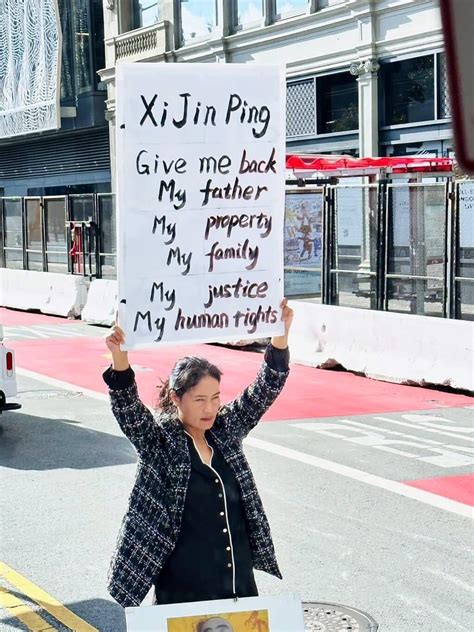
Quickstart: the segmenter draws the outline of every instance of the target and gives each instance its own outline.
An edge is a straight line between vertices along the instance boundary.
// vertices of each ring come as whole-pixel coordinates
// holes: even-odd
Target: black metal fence
[[[287,190],[285,230],[285,293],[287,297],[305,298],[326,304],[468,320],[474,320],[474,181],[396,184],[389,182],[364,185],[333,185],[324,187]]]
[[[364,185],[336,185],[287,189],[284,247],[285,293],[290,298],[305,298],[327,304],[457,319],[474,320],[474,181],[396,184],[389,182]],[[0,267],[78,274],[92,278],[116,278],[116,235],[114,197],[111,193],[46,197],[0,198]]]
[[[115,278],[116,270],[115,216],[113,194],[86,194],[82,195],[11,198],[0,198],[0,266],[10,268],[84,275],[89,278]]]

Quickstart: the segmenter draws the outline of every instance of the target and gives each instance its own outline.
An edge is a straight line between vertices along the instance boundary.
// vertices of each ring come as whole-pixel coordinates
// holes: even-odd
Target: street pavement
[[[341,372],[321,371],[295,365],[280,400],[246,441],[246,451],[267,511],[284,580],[280,581],[256,572],[260,593],[297,592],[303,600],[344,604],[367,612],[379,622],[381,632],[468,632],[474,628],[472,583],[473,427],[474,399],[462,394],[382,383]],[[105,579],[109,560],[134,477],[136,454],[113,420],[99,374],[109,361],[102,340],[106,330],[76,322],[0,309],[6,339],[17,353],[21,410],[0,416],[1,537],[0,542],[0,630],[62,630],[126,632],[123,611],[106,592]],[[252,378],[262,358],[259,353],[200,345],[198,350],[224,367],[224,400],[231,397]],[[132,354],[141,393],[148,404],[153,404],[154,386],[176,357],[190,351],[188,346],[164,352],[150,351]]]

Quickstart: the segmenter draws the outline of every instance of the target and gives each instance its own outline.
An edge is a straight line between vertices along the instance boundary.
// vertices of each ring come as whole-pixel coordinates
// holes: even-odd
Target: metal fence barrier
[[[284,271],[285,293],[288,298],[306,298],[327,304],[469,320],[474,320],[474,181],[414,183],[397,184],[381,181],[374,185],[333,185],[287,189],[284,236]],[[87,194],[79,195],[12,198],[0,197],[0,267],[80,274],[91,278],[116,278],[116,219],[113,194]]]

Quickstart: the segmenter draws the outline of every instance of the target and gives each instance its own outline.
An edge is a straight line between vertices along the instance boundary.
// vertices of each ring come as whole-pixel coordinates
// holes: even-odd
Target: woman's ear
[[[176,394],[175,391],[171,390],[170,393],[170,398],[173,404],[177,407],[179,403],[179,398]]]

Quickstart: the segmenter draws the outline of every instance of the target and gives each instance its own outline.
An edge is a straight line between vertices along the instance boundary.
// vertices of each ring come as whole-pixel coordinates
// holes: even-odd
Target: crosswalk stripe
[[[31,632],[44,632],[58,630],[52,626],[28,606],[5,588],[0,587],[0,605],[14,618],[20,620]]]
[[[34,336],[25,333],[21,331],[17,331],[17,328],[4,327],[3,330],[4,334],[4,338],[7,342],[9,338],[14,337],[19,337],[31,339],[36,339],[37,337],[36,335]]]
[[[53,333],[59,334],[63,336],[78,336],[85,335],[84,333],[73,329],[69,326],[65,325],[67,326],[61,327],[37,326],[37,329],[42,329],[48,332]]]
[[[3,562],[0,562],[0,575],[4,577],[6,581],[20,590],[23,594],[36,603],[45,611],[51,615],[58,621],[75,632],[99,632],[97,629],[75,614],[58,601]]]
[[[32,328],[24,326],[22,326],[22,331],[30,332],[38,337],[44,338],[48,338],[48,336],[47,335]]]

